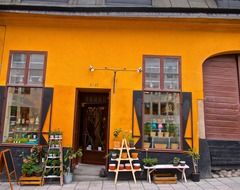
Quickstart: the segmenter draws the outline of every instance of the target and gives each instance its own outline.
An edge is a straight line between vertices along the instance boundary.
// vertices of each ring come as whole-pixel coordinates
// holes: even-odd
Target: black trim
[[[123,7],[125,6],[117,7],[104,6],[94,7],[93,6],[87,7],[78,7],[74,6],[70,7],[70,6],[66,7],[53,5],[52,6],[34,5],[25,5],[19,4],[21,5],[0,5],[0,10],[7,10],[12,11],[10,10],[27,11],[41,11],[46,12],[44,11],[54,12],[58,11],[59,12],[84,12],[89,13],[94,12],[108,12],[106,13],[115,12],[137,12],[144,13],[142,12],[149,13],[204,13],[211,14],[209,13],[217,14],[215,13],[222,14],[240,14],[240,9],[235,8],[229,9],[231,8],[194,8],[188,7],[190,8],[183,7],[185,8],[177,7],[133,7],[129,6]]]

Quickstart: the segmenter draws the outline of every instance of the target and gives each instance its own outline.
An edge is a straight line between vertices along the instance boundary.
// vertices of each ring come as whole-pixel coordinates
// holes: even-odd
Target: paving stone
[[[231,190],[231,188],[225,185],[221,185],[223,186],[217,186],[215,187],[219,190]]]
[[[62,187],[58,185],[59,186],[55,185],[50,185],[48,189],[49,190],[58,190],[62,189]],[[24,190],[25,190],[25,189],[24,188]]]

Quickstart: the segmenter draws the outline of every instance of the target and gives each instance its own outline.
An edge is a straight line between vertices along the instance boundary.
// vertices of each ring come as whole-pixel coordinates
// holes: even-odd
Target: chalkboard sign
[[[6,172],[8,179],[11,189],[12,190],[13,190],[13,188],[11,182],[11,176],[13,173],[16,181],[17,179],[17,177],[15,169],[13,160],[12,155],[10,149],[7,149],[0,152],[0,175],[2,175],[2,171],[5,165]]]

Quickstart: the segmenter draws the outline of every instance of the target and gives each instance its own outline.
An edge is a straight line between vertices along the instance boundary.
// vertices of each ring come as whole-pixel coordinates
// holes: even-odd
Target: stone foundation
[[[231,177],[239,177],[240,175],[240,169],[233,169],[231,170],[220,170],[212,171],[212,177],[215,178]]]

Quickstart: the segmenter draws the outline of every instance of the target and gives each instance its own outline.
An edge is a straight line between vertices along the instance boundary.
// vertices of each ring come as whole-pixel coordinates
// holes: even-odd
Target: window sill
[[[177,150],[169,149],[151,149],[153,148],[146,149],[142,149],[144,148],[140,149],[139,150],[147,152],[157,152],[172,153],[182,153],[183,154],[187,152],[181,149]]]
[[[37,144],[27,144],[13,143],[2,143],[1,142],[0,147],[31,147],[35,145],[39,145]]]

